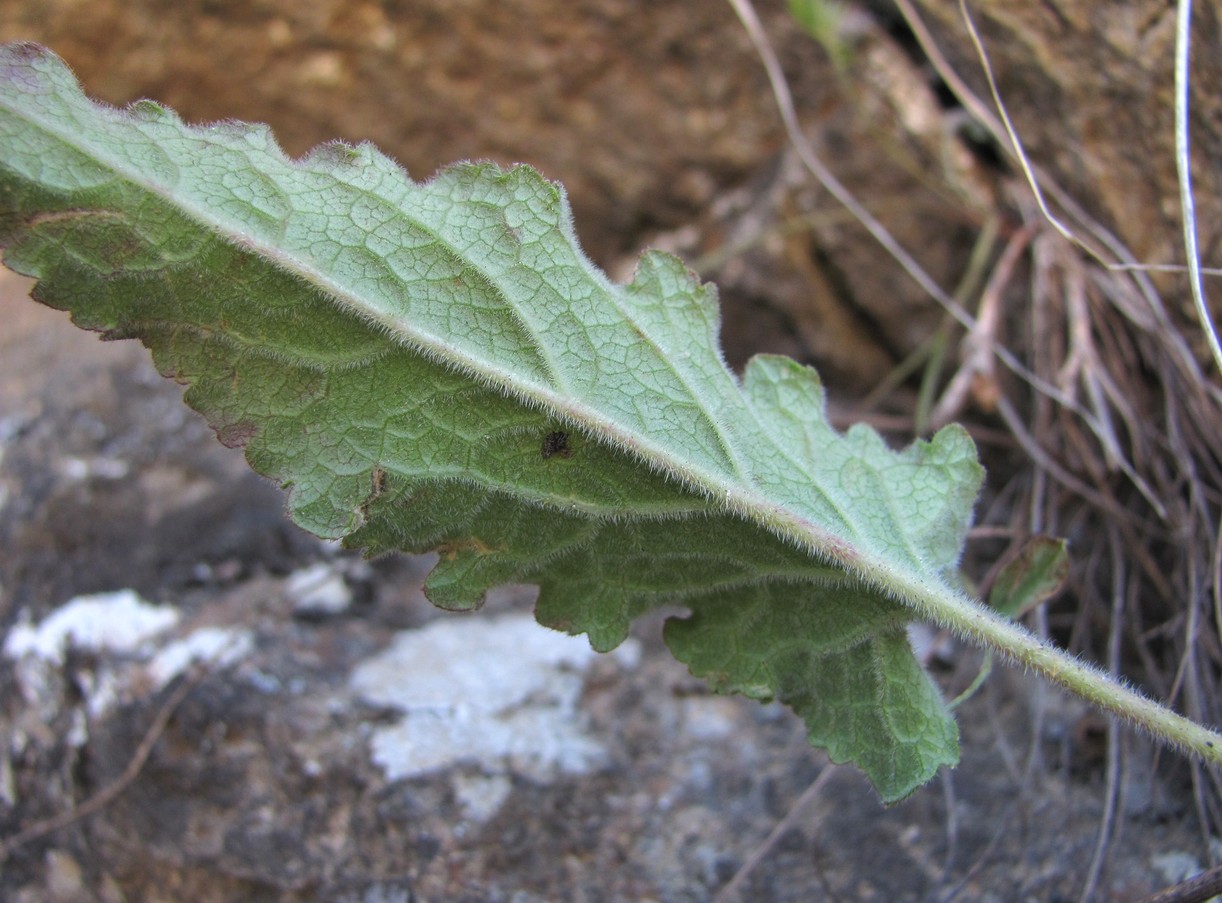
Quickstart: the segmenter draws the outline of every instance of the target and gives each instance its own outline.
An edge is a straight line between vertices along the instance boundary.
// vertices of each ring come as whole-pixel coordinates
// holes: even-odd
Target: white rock
[[[115,592],[74,598],[34,626],[26,619],[13,626],[5,640],[4,653],[13,660],[34,656],[51,662],[62,663],[69,646],[84,650],[128,653],[137,650],[145,641],[176,624],[180,613],[172,607],[154,605],[144,601],[134,590],[126,589]]]
[[[323,562],[301,569],[290,575],[285,586],[285,593],[293,605],[295,614],[309,616],[332,616],[340,614],[352,604],[352,593],[342,575],[330,564]]]
[[[605,762],[606,749],[586,732],[578,704],[585,670],[596,655],[585,640],[542,628],[528,614],[475,618],[447,617],[418,630],[402,632],[386,650],[359,666],[350,677],[351,689],[368,703],[398,709],[405,714],[399,723],[376,728],[370,737],[373,758],[391,780],[417,776],[464,762],[477,763],[485,774],[494,775],[513,771],[545,783],[560,773],[585,773]]]
[[[160,650],[148,664],[148,673],[157,689],[164,686],[196,662],[207,661],[211,668],[222,668],[236,663],[247,656],[254,648],[254,639],[251,630],[233,628],[205,627],[197,630],[180,640],[170,643]]]
[[[26,701],[45,721],[53,718],[64,702],[62,670],[68,648],[124,655],[136,653],[148,642],[177,623],[181,615],[173,607],[149,604],[131,589],[74,598],[34,625],[26,615],[10,629],[2,651],[14,661],[17,680]],[[118,678],[111,668],[104,666],[93,673],[78,673],[77,682],[85,696],[86,711],[94,718],[103,714],[118,698],[120,688]],[[84,743],[85,736],[76,732],[69,738]]]
[[[455,774],[452,779],[456,797],[462,809],[464,817],[474,822],[482,824],[494,817],[510,794],[513,787],[508,777],[501,775],[477,775]]]
[[[1153,867],[1167,883],[1172,884],[1187,880],[1201,873],[1202,869],[1200,862],[1196,857],[1185,851],[1168,851],[1151,856],[1150,861]]]

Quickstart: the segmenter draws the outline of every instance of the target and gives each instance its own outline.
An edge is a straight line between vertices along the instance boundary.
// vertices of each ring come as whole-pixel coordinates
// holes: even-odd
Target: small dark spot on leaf
[[[371,493],[362,503],[359,507],[360,514],[364,519],[368,520],[370,507],[383,493],[385,489],[386,477],[386,471],[379,466],[375,466],[372,470],[371,475]]]
[[[571,457],[572,451],[569,442],[570,437],[567,431],[556,430],[549,433],[544,437],[541,448],[542,457],[546,460],[556,456],[567,458]]]

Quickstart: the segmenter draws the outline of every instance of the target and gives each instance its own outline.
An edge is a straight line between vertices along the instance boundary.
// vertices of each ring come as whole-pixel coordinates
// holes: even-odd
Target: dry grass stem
[[[5,862],[15,851],[28,844],[99,812],[115,800],[136,780],[177,708],[208,672],[208,667],[199,666],[193,674],[183,679],[161,705],[121,775],[82,803],[62,813],[35,822],[0,843],[0,863]]]
[[[794,824],[798,816],[819,794],[837,771],[837,766],[830,763],[823,767],[818,776],[789,808],[784,816],[774,826],[768,835],[752,852],[731,879],[719,891],[713,899],[713,903],[732,903],[737,900],[747,880],[751,874],[764,860],[784,835]]]
[[[1176,161],[1180,191],[1180,199],[1189,284],[1197,316],[1218,370],[1222,375],[1222,350],[1205,295],[1202,282],[1191,166],[1189,116],[1190,82],[1191,18],[1192,0],[1179,0],[1177,7],[1177,32],[1175,68],[1176,96],[1175,134],[1176,140]]]

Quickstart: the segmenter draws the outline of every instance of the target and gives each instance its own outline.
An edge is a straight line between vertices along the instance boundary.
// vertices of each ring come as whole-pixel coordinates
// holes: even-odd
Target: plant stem
[[[1100,670],[1047,643],[1018,624],[1003,618],[981,604],[945,589],[907,581],[898,577],[889,588],[926,618],[976,644],[993,650],[1031,669],[1108,713],[1115,715],[1145,730],[1167,744],[1197,756],[1209,764],[1222,766],[1222,735],[1167,708],[1123,685]]]
[[[733,506],[811,551],[816,557],[836,559],[848,570],[859,574],[895,599],[912,609],[920,618],[950,630],[971,643],[1022,664],[1093,705],[1144,730],[1169,746],[1196,756],[1210,765],[1222,766],[1222,735],[1156,702],[1126,686],[1099,669],[1054,646],[976,600],[942,582],[895,569],[892,562],[871,555],[856,557],[844,553],[829,535],[810,522],[767,507],[759,497],[744,496]]]

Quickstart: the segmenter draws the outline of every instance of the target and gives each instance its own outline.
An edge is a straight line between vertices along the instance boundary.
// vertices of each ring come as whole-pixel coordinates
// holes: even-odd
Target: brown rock
[[[475,158],[531,163],[567,186],[586,247],[603,260],[624,249],[647,224],[672,225],[709,202],[715,188],[741,177],[782,142],[764,76],[728,5],[637,4],[620,0],[521,0],[493,3],[416,0],[412,2],[286,2],[84,3],[77,0],[6,4],[0,12],[0,39],[38,39],[69,61],[92,95],[121,105],[144,95],[171,105],[189,120],[241,119],[270,122],[288,153],[298,155],[326,139],[372,140],[420,179],[452,160]],[[771,17],[786,45],[814,53],[809,43],[783,15]],[[798,81],[813,84],[816,73],[794,68]]]
[[[1130,247],[1140,262],[1183,263],[1183,250],[1175,157],[1174,116],[1174,67],[1176,6],[1155,0],[1128,0],[1103,6],[1088,0],[1058,0],[1037,5],[985,0],[969,4],[1003,99],[1029,156]],[[1222,3],[1205,0],[1194,5],[1191,83],[1191,142],[1198,222],[1204,255],[1214,256],[1222,231],[1222,82]],[[992,108],[982,68],[956,3],[917,0],[916,4],[954,68]]]

